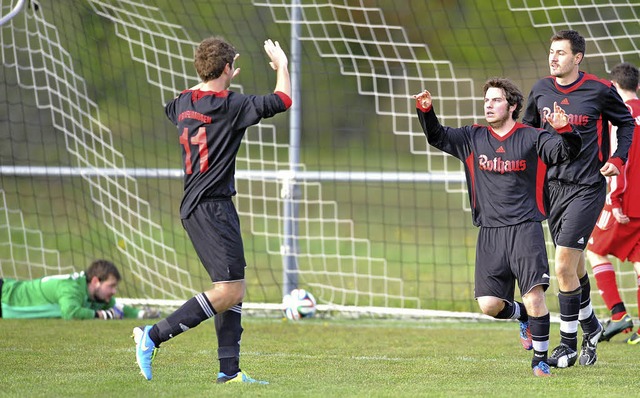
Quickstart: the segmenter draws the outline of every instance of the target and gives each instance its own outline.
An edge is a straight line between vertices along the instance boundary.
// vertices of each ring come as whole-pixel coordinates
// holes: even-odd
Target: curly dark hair
[[[117,281],[121,281],[121,276],[116,266],[111,262],[107,260],[100,259],[92,262],[88,268],[85,272],[85,276],[88,282],[92,280],[93,277],[97,277],[99,281],[103,282],[109,278],[109,276],[113,275]]]
[[[487,81],[483,87],[483,93],[486,94],[487,90],[492,87],[499,88],[503,90],[505,94],[505,97],[509,105],[509,106],[516,105],[515,109],[512,113],[512,119],[517,120],[521,111],[523,107],[524,96],[518,87],[513,82],[508,79],[504,78],[492,78]]]
[[[204,39],[198,46],[195,52],[194,63],[196,71],[204,83],[217,78],[222,74],[226,65],[233,66],[234,59],[237,53],[235,48],[222,37],[217,36]]]

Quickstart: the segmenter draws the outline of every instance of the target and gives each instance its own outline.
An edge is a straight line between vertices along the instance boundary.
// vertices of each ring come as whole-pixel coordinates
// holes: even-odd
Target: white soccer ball
[[[283,297],[283,311],[287,319],[294,321],[300,320],[302,318],[308,318],[313,317],[316,311],[316,299],[312,294],[304,289],[293,289],[291,292]]]

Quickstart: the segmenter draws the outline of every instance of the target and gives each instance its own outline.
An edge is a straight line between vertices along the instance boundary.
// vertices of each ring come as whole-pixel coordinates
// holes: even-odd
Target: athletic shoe
[[[521,322],[523,321],[519,322],[520,330],[520,340],[522,345],[525,350],[531,350],[533,347],[532,342],[532,338],[528,322]]]
[[[552,376],[549,365],[543,361],[541,361],[534,367],[533,368],[533,372],[534,376],[539,377],[548,377]]]
[[[560,368],[566,368],[574,365],[577,359],[577,352],[565,344],[562,343],[554,349],[548,359],[547,362],[549,366]]]
[[[579,361],[581,365],[589,366],[595,364],[597,358],[596,347],[597,349],[597,344],[604,330],[603,326],[599,323],[599,328],[594,332],[590,334],[585,333],[583,336],[583,341],[580,354]]]
[[[142,375],[148,380],[152,380],[152,373],[151,364],[157,352],[154,342],[150,339],[148,334],[152,327],[153,326],[148,325],[143,327],[135,327],[133,330],[133,335],[136,346],[136,359]]]
[[[626,333],[630,332],[633,328],[633,322],[631,318],[627,313],[619,320],[608,320],[605,325],[604,331],[600,337],[600,341],[609,341],[611,338],[620,333]]]
[[[638,332],[634,332],[627,340],[627,344],[634,345],[640,344],[640,334],[639,336]]]
[[[249,383],[266,384],[270,384],[265,381],[256,380],[247,375],[245,372],[240,371],[233,376],[229,376],[222,372],[218,373],[217,383]]]

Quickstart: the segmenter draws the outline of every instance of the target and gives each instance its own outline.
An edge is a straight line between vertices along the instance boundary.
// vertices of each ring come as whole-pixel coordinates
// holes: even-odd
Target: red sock
[[[637,279],[637,284],[638,286],[637,293],[638,313],[640,319],[640,276],[638,276]],[[640,327],[638,330],[638,334],[640,334]]]
[[[604,301],[608,309],[610,310],[617,304],[622,302],[618,289],[615,270],[613,266],[610,262],[600,264],[593,267],[593,271],[597,286]],[[640,289],[638,295],[640,300]]]

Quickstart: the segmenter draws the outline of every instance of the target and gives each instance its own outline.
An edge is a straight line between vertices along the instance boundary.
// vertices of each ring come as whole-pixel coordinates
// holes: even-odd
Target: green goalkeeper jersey
[[[90,319],[95,318],[95,311],[108,309],[114,307],[115,303],[114,298],[108,303],[89,301],[86,278],[84,272],[72,274],[49,276],[33,280],[22,280],[4,279],[1,296],[2,318],[52,318],[75,319]],[[139,310],[133,307],[124,306],[123,311],[124,317],[133,318],[138,316]]]

